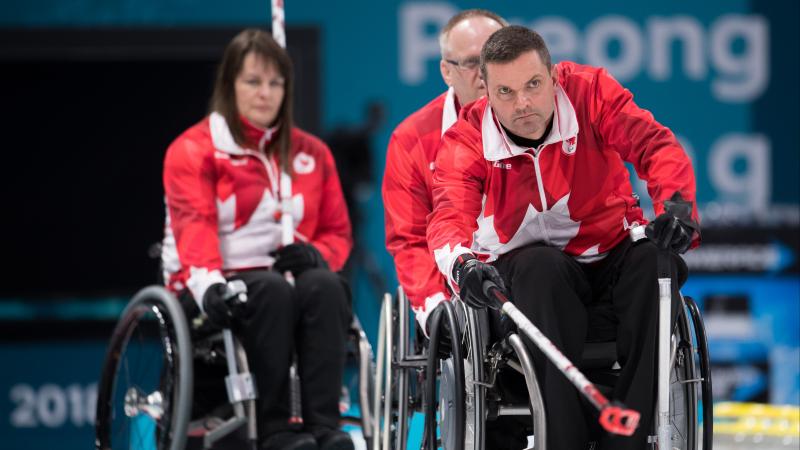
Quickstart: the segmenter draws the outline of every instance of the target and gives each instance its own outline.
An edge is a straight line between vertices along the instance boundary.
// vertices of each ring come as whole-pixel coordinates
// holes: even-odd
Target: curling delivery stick
[[[487,298],[491,299],[502,312],[513,320],[521,331],[533,342],[579,391],[593,405],[600,411],[599,423],[607,431],[614,434],[629,436],[633,434],[639,423],[640,413],[617,402],[611,402],[584,376],[542,332],[531,323],[529,319],[510,302],[507,297],[496,284],[489,280],[485,280],[482,285],[483,291]]]

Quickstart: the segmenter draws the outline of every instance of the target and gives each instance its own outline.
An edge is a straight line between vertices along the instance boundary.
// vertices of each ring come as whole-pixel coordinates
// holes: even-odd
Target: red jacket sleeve
[[[430,170],[414,162],[414,155],[424,155],[420,140],[394,132],[387,148],[386,164],[382,186],[382,194],[385,211],[385,229],[387,250],[393,256],[398,279],[408,297],[413,309],[419,314],[427,311],[426,299],[436,302],[446,299],[447,291],[444,280],[439,272],[429,251],[426,234],[427,218],[432,209],[431,195],[425,182],[423,170]]]
[[[218,228],[215,188],[215,172],[212,151],[183,136],[170,146],[165,157],[163,179],[170,226],[176,241],[176,245],[181,266],[189,269],[187,284],[198,303],[210,283],[225,281],[219,271],[223,265],[219,249]]]
[[[619,153],[623,160],[632,163],[639,177],[646,181],[649,194],[652,199],[656,215],[664,212],[664,200],[668,200],[678,191],[684,199],[693,203],[693,218],[699,222],[696,201],[695,178],[690,159],[671,131],[656,121],[650,112],[639,107],[633,102],[633,95],[604,70],[600,70],[596,80],[593,108],[593,115],[599,119],[596,123],[598,134],[605,144]],[[698,243],[696,238],[694,245]]]
[[[474,129],[465,121],[460,120],[444,136],[437,156],[433,188],[433,211],[429,217],[427,236],[430,250],[433,254],[439,270],[452,282],[452,268],[456,258],[462,254],[470,252],[473,234],[477,228],[477,219],[481,213],[484,188],[488,172],[481,145],[481,140],[478,130]]]
[[[351,225],[338,174],[332,155],[327,146],[320,142],[319,144],[323,162],[323,193],[319,214],[318,225],[310,241],[320,252],[332,271],[338,271],[342,269],[350,253],[352,246],[352,236]]]

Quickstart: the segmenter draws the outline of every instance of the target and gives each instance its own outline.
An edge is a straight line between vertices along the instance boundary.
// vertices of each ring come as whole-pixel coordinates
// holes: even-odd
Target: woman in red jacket
[[[259,392],[259,428],[264,449],[353,449],[348,435],[338,430],[339,414],[338,406],[345,353],[345,337],[351,314],[347,289],[336,272],[341,269],[352,247],[351,228],[333,158],[324,142],[292,125],[292,65],[287,53],[265,32],[249,28],[236,36],[226,48],[218,72],[210,107],[211,114],[176,138],[167,151],[164,168],[167,215],[162,260],[168,285],[179,294],[190,318],[204,311],[213,327],[232,327],[245,344]],[[304,424],[302,432],[289,427],[288,373],[293,353],[298,354]],[[231,311],[224,301],[225,282],[236,278],[246,282],[248,299],[242,311]],[[295,227],[293,244],[281,246],[281,198],[291,192],[291,213]],[[281,172],[291,176],[291,191],[281,181]],[[295,277],[295,287],[285,280],[286,271]]]

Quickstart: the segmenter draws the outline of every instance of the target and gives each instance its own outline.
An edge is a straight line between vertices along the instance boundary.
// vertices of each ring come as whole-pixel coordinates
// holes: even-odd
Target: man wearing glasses
[[[449,296],[447,287],[429,252],[426,237],[427,216],[432,210],[432,179],[435,160],[441,137],[456,120],[461,106],[472,102],[484,95],[485,90],[479,75],[480,51],[484,43],[493,32],[507,25],[506,21],[496,14],[485,10],[470,8],[451,18],[441,31],[439,38],[442,59],[440,63],[441,74],[449,89],[403,121],[392,134],[388,147],[382,191],[385,210],[386,238],[387,248],[394,258],[399,281],[408,297],[418,321],[427,334],[427,319],[435,307]],[[442,353],[449,353],[449,343],[442,342]]]

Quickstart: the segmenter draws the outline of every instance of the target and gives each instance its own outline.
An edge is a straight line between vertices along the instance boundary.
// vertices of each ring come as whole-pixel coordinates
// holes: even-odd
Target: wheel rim
[[[441,442],[443,450],[453,450],[457,448],[456,435],[456,408],[457,402],[456,385],[454,364],[452,357],[441,362],[440,384],[439,389],[440,393],[439,412],[439,427],[441,438]]]
[[[689,392],[691,388],[682,382],[688,379],[688,362],[685,348],[679,348],[675,363],[675,367],[672,372],[670,382],[670,420],[672,428],[672,443],[671,448],[678,448],[682,450],[690,450],[690,438],[689,434],[693,415],[690,409],[690,397]]]
[[[695,383],[686,381],[696,378],[696,368],[693,356],[693,349],[688,320],[685,310],[681,310],[678,315],[675,331],[678,338],[675,361],[670,374],[670,419],[672,430],[672,441],[669,448],[677,448],[681,450],[696,450],[697,401]]]
[[[168,449],[172,439],[171,427],[173,416],[173,402],[178,371],[174,328],[169,315],[159,304],[149,301],[144,301],[134,305],[124,314],[113,336],[101,384],[101,396],[98,400],[98,448],[109,449]],[[100,412],[101,403],[105,410]]]

